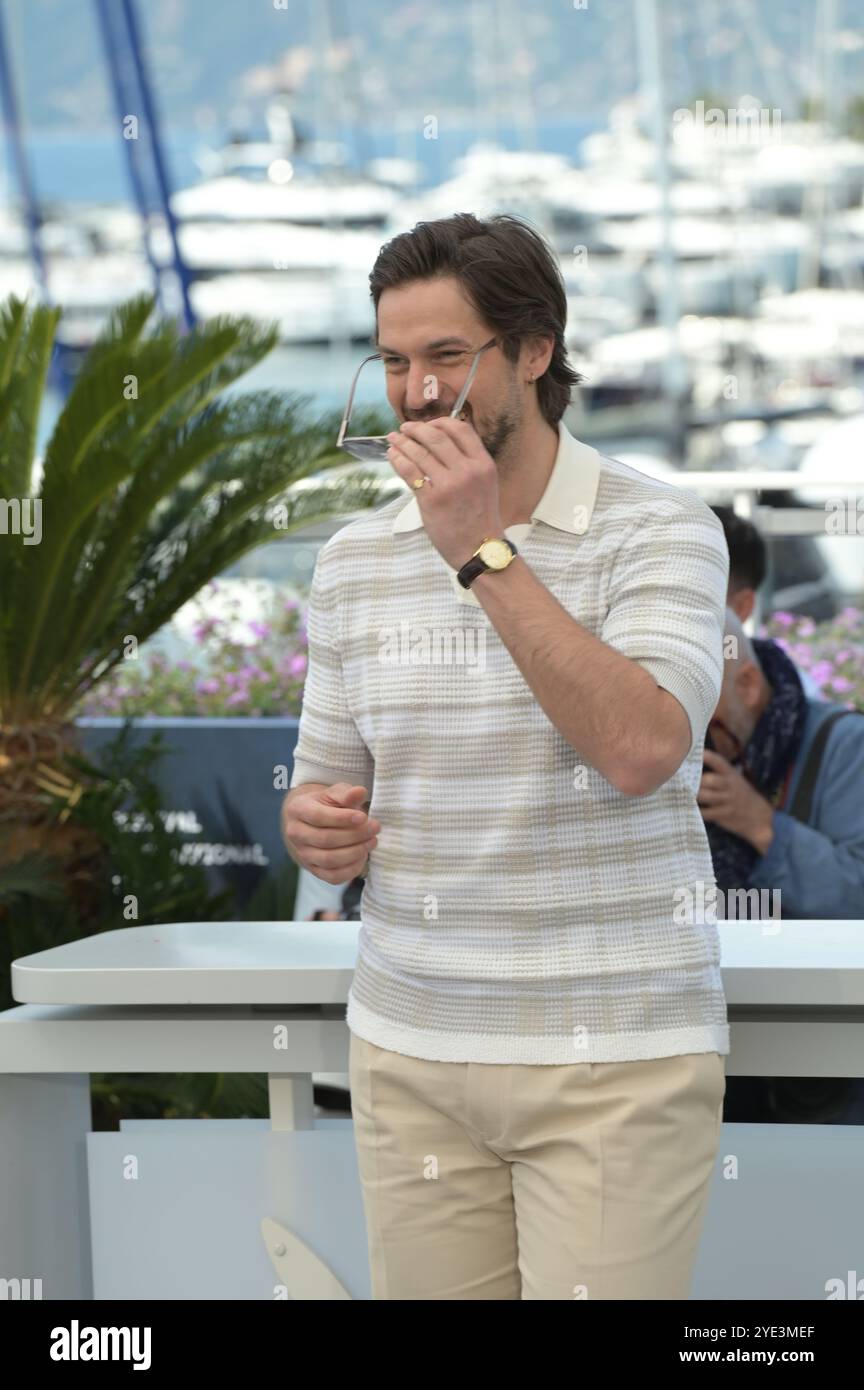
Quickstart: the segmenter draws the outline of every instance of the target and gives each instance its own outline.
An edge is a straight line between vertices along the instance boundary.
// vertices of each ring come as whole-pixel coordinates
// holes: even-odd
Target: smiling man
[[[562,419],[577,381],[565,350],[566,296],[554,255],[537,232],[518,218],[459,215],[418,226],[383,246],[370,277],[390,404],[401,424],[389,437],[391,466],[414,491],[341,529],[320,551],[308,607],[309,665],[292,785],[283,807],[283,838],[296,861],[330,883],[365,875],[357,965],[348,1001],[351,1096],[375,1299],[669,1299],[686,1297],[718,1145],[729,1039],[716,924],[680,920],[680,893],[713,883],[707,839],[697,801],[705,730],[720,693],[728,556],[721,523],[697,497],[598,454],[569,433]],[[461,419],[448,418],[476,360]]]

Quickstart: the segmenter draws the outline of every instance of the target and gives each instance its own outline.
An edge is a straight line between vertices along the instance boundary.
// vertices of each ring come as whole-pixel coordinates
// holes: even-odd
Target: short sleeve
[[[723,674],[723,640],[730,554],[721,522],[695,494],[682,493],[674,498],[658,499],[630,528],[616,556],[610,578],[607,613],[600,634],[602,640],[644,668],[660,687],[674,695],[688,715],[691,731],[690,751],[703,737],[719,700]]]
[[[308,661],[294,763],[290,784],[292,788],[306,782],[334,783],[345,782],[366,786],[371,795],[374,764],[370,751],[362,738],[348,706],[338,632],[338,588],[335,582],[335,558],[331,540],[319,552],[310,592],[306,615],[308,646]]]

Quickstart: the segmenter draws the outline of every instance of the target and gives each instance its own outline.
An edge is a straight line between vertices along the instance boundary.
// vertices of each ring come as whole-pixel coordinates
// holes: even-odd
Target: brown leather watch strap
[[[469,589],[471,584],[478,576],[491,568],[479,555],[473,555],[457,573],[457,578],[462,587]],[[514,556],[518,554],[516,547],[507,537],[499,538],[508,546]]]
[[[458,571],[457,578],[462,587],[468,589],[473,581],[482,573],[489,568],[483,560],[478,556],[472,556],[470,560]]]

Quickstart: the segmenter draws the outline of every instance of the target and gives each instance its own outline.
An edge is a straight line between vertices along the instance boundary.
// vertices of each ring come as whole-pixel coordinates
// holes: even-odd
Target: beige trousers
[[[687,1299],[719,1144],[725,1085],[724,1056],[711,1052],[626,1062],[528,1065],[441,1062],[414,1058],[375,1046],[351,1032],[349,1059],[352,1114],[367,1230],[373,1300],[453,1300]]]

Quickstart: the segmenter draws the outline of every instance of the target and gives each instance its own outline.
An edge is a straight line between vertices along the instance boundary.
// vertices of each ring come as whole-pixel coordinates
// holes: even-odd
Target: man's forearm
[[[547,716],[562,736],[613,785],[629,793],[647,792],[669,778],[686,755],[690,739],[688,718],[674,697],[659,688],[648,672],[594,635],[575,620],[539,580],[520,556],[503,571],[480,574],[471,587]]]

